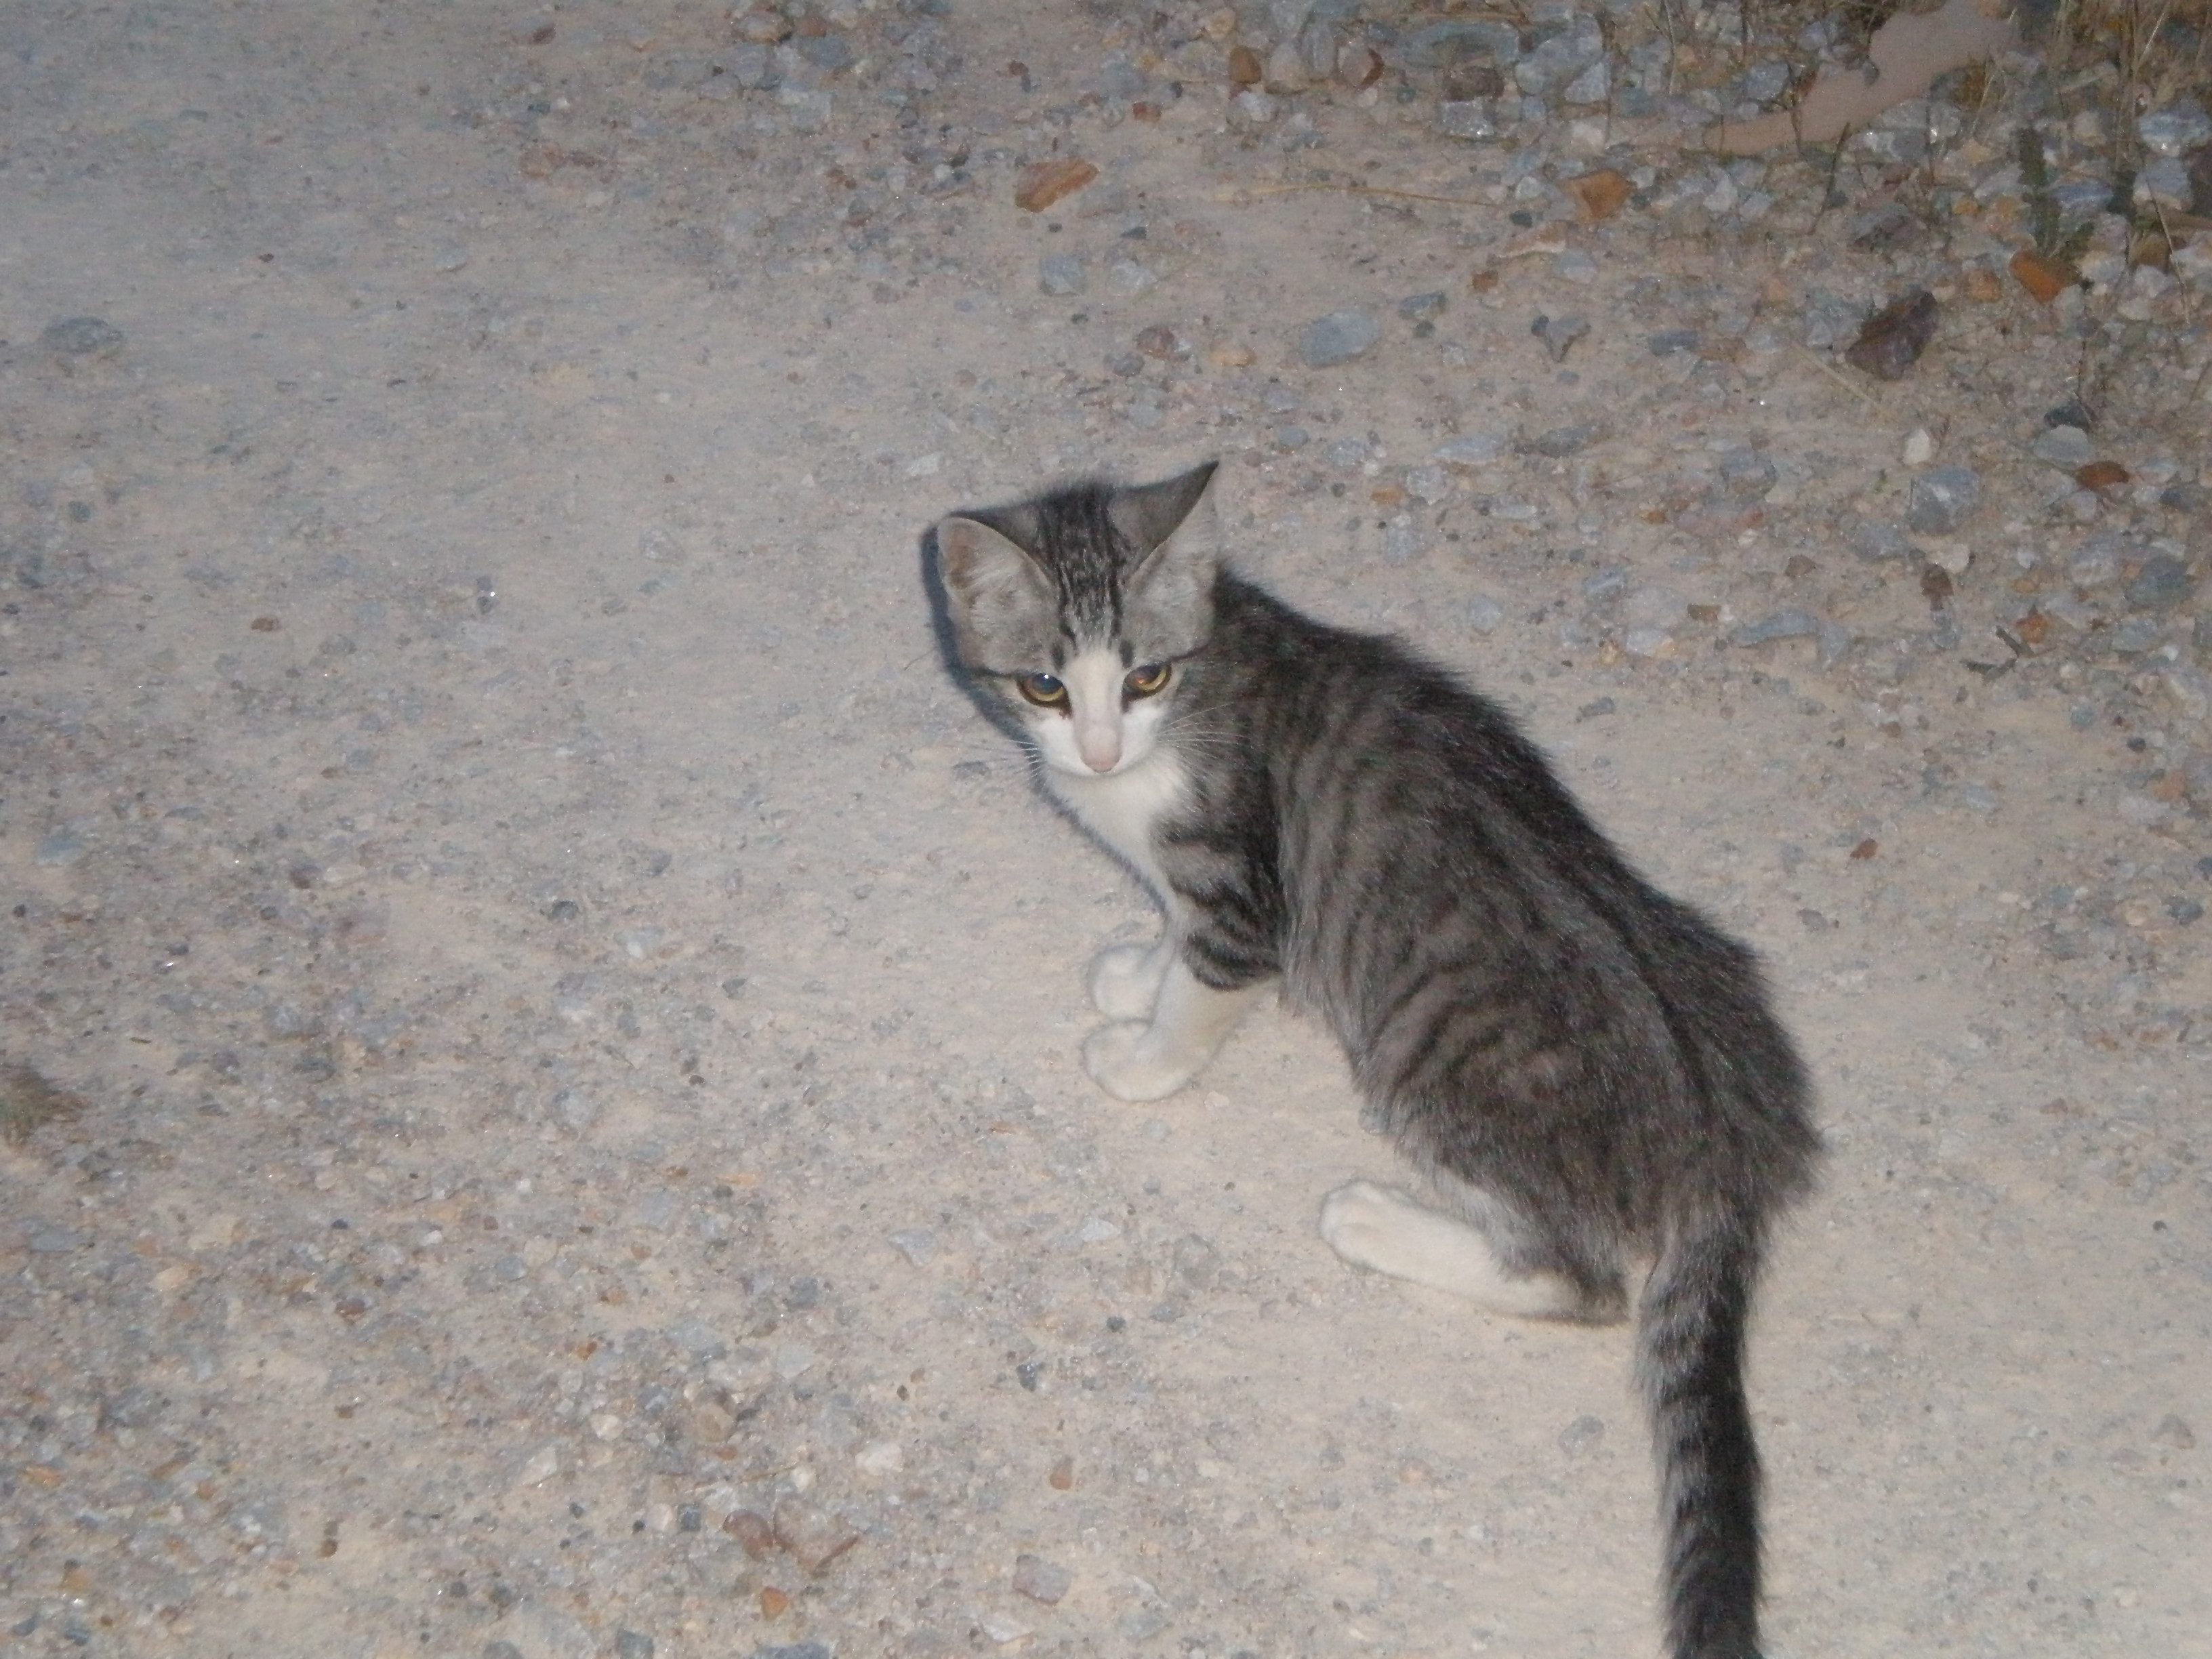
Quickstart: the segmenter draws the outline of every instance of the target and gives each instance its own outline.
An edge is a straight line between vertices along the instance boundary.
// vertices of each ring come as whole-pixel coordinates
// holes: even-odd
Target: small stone
[[[1502,434],[1480,432],[1461,434],[1447,441],[1432,452],[1432,459],[1446,465],[1468,467],[1490,464],[1504,458],[1510,449],[1510,441]]]
[[[1447,303],[1447,295],[1440,290],[1412,295],[1400,301],[1396,307],[1399,316],[1409,321],[1418,322],[1431,320],[1442,313]]]
[[[1879,380],[1893,380],[1901,378],[1918,359],[1935,337],[1940,308],[1933,295],[1922,289],[1902,295],[1868,319],[1844,355],[1847,362]]]
[[[1494,599],[1486,596],[1476,595],[1467,601],[1465,610],[1468,625],[1479,634],[1488,635],[1503,623],[1505,615],[1504,608]]]
[[[833,1659],[832,1650],[823,1642],[810,1640],[793,1644],[769,1644],[756,1648],[752,1659]],[[789,1599],[781,1592],[765,1588],[760,1594],[764,1614],[771,1618],[777,1615],[768,1612],[770,1595],[775,1595],[781,1604],[776,1609],[777,1614],[788,1607]]]
[[[2186,602],[2193,594],[2197,585],[2185,562],[2172,554],[2159,552],[2147,558],[2124,585],[2124,594],[2130,606],[2139,610],[2171,610]]]
[[[932,1259],[935,1252],[936,1240],[933,1232],[927,1229],[915,1228],[897,1230],[889,1236],[889,1243],[913,1266],[921,1267]]]
[[[1926,465],[1933,458],[1935,448],[1933,437],[1925,428],[1917,428],[1907,437],[1902,453],[1903,460],[1906,465],[1917,468]]]
[[[1700,343],[1701,332],[1698,328],[1685,327],[1657,331],[1646,337],[1646,347],[1654,356],[1667,356],[1696,350]]]
[[[1954,466],[1934,469],[1913,479],[1909,496],[1905,526],[1914,532],[1924,535],[1941,535],[1956,532],[1978,505],[1982,488],[1978,475],[1971,468]]]
[[[626,1628],[617,1630],[615,1640],[616,1659],[654,1659],[656,1644],[653,1637]]]
[[[1024,169],[1018,182],[1015,200],[1018,206],[1028,211],[1039,212],[1089,185],[1099,176],[1096,166],[1079,157],[1064,157],[1036,163]]]
[[[1601,436],[1601,429],[1596,422],[1586,422],[1550,429],[1540,434],[1526,446],[1530,453],[1550,459],[1565,459],[1580,453]]]
[[[735,1540],[749,1557],[756,1560],[764,1560],[775,1552],[776,1547],[775,1533],[768,1520],[754,1511],[739,1510],[726,1516],[720,1525],[723,1532]]]
[[[1018,1556],[1012,1578],[1014,1592],[1046,1606],[1058,1605],[1070,1589],[1073,1579],[1067,1570],[1033,1554],[1024,1553]]]
[[[1502,130],[1491,100],[1483,99],[1443,100],[1437,106],[1437,129],[1443,136],[1474,142],[1491,140],[1499,137]]]
[[[522,1467],[515,1483],[519,1486],[531,1486],[541,1484],[558,1473],[560,1467],[560,1449],[557,1444],[548,1444],[533,1454]]]
[[[2074,272],[2063,263],[2031,250],[2024,249],[2014,254],[2008,267],[2014,279],[2039,303],[2049,304],[2076,279]]]
[[[1730,636],[1732,642],[1740,647],[1753,646],[1781,639],[1816,636],[1821,629],[1821,621],[1810,612],[1796,608],[1784,608],[1759,621],[1737,627]]]
[[[1617,214],[1634,193],[1634,186],[1626,176],[1615,168],[1601,168],[1567,181],[1565,187],[1578,205],[1586,219],[1595,222],[1608,219]]]
[[[881,1440],[866,1443],[854,1455],[854,1464],[861,1473],[875,1475],[894,1474],[902,1472],[904,1467],[902,1445],[896,1440]]]
[[[1064,1492],[1071,1490],[1074,1484],[1074,1463],[1072,1456],[1064,1455],[1055,1460],[1048,1474],[1048,1484],[1055,1491]]]
[[[1119,1633],[1124,1640],[1132,1643],[1142,1643],[1167,1627],[1168,1621],[1163,1614],[1152,1608],[1139,1608],[1123,1616],[1118,1622]]]
[[[1304,90],[1308,84],[1307,69],[1295,40],[1285,40],[1273,48],[1265,62],[1261,83],[1268,92],[1281,94],[1294,94]]]
[[[1228,75],[1231,85],[1240,88],[1253,88],[1261,83],[1265,72],[1265,64],[1260,55],[1249,46],[1240,44],[1230,49],[1227,62]]]
[[[33,854],[35,863],[50,867],[65,867],[79,861],[88,850],[86,842],[73,832],[67,830],[58,830],[40,839]]]
[[[793,33],[790,22],[781,13],[768,6],[753,6],[733,18],[735,32],[740,40],[759,44],[772,45],[787,38]]]
[[[1963,575],[1971,568],[1972,558],[1972,547],[1966,543],[1946,541],[1929,541],[1923,549],[1929,563],[1954,577]]]
[[[1191,346],[1171,328],[1163,325],[1154,325],[1139,331],[1134,342],[1137,350],[1145,356],[1161,362],[1188,357],[1191,352]]]
[[[2212,142],[2212,119],[2203,106],[2190,99],[2142,113],[2136,120],[2137,137],[2155,156],[2177,158]]]
[[[1578,1417],[1561,1431],[1558,1438],[1560,1448],[1571,1455],[1579,1455],[1593,1449],[1602,1442],[1606,1432],[1606,1426],[1602,1419],[1594,1415],[1585,1414]]]
[[[2038,459],[2061,471],[2072,472],[2089,462],[2094,453],[2089,434],[2076,425],[2052,424],[2037,434],[2029,446],[2030,453]]]
[[[775,1540],[810,1574],[818,1575],[860,1542],[860,1534],[836,1515],[797,1503],[779,1504],[773,1522]]]
[[[1563,362],[1571,346],[1589,334],[1590,326],[1586,318],[1576,314],[1555,318],[1540,314],[1531,325],[1531,334],[1542,342],[1553,363]]]
[[[1041,256],[1038,267],[1039,290],[1047,295],[1065,297],[1080,295],[1086,286],[1086,273],[1084,262],[1079,255],[1062,252]]]
[[[79,316],[58,319],[46,325],[40,334],[41,347],[58,358],[110,357],[120,349],[126,338],[121,331],[100,318]]]
[[[1381,325],[1370,313],[1358,308],[1346,308],[1333,312],[1307,325],[1300,338],[1300,356],[1308,368],[1319,368],[1332,367],[1357,359],[1372,349],[1381,337]]]

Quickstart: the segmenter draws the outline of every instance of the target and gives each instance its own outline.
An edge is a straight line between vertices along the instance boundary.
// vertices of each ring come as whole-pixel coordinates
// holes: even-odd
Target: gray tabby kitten
[[[1436,1206],[1365,1182],[1340,1187],[1323,1204],[1321,1233],[1346,1261],[1455,1293],[1498,1313],[1599,1322],[1626,1315],[1630,1264],[1650,1263],[1637,1303],[1641,1380],[1654,1419],[1662,1482],[1669,1648],[1674,1659],[1754,1659],[1759,1593],[1759,1462],[1741,1377],[1747,1320],[1765,1237],[1784,1206],[1808,1189],[1819,1150],[1804,1071],[1746,948],[1645,883],[1585,816],[1503,710],[1395,642],[1310,621],[1224,567],[1208,489],[1212,465],[1141,489],[1088,483],[1009,507],[945,518],[933,532],[949,619],[962,664],[1024,730],[1057,802],[1146,880],[1167,914],[1157,944],[1109,948],[1091,965],[1090,996],[1109,1020],[1084,1046],[1088,1074],[1115,1098],[1149,1102],[1188,1084],[1272,980],[1336,1031],[1370,1109],[1437,1188]]]

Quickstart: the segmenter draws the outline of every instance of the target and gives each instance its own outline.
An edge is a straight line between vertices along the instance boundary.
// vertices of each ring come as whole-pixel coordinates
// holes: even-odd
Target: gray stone
[[[1494,631],[1504,621],[1505,611],[1496,600],[1486,596],[1478,595],[1468,600],[1465,608],[1466,617],[1469,627],[1478,633],[1487,635]]]
[[[810,1640],[793,1644],[766,1644],[755,1648],[753,1659],[833,1659],[832,1650],[825,1643]]]
[[[1270,435],[1273,446],[1279,450],[1292,451],[1304,447],[1310,441],[1310,434],[1305,428],[1293,423],[1274,427]]]
[[[1060,297],[1077,295],[1084,293],[1086,284],[1086,272],[1083,260],[1076,254],[1062,252],[1041,256],[1038,265],[1039,289],[1045,295]]]
[[[1732,642],[1743,647],[1788,638],[1818,636],[1823,629],[1820,619],[1810,612],[1796,608],[1784,608],[1759,621],[1739,626],[1730,636]]]
[[[1437,106],[1437,128],[1444,136],[1471,141],[1486,141],[1498,138],[1502,131],[1492,100],[1481,99],[1443,100]]]
[[[46,350],[59,356],[74,357],[112,355],[121,349],[125,337],[121,331],[102,319],[92,317],[71,317],[54,320],[43,330],[40,341]]]
[[[2139,610],[2171,610],[2186,602],[2194,593],[2197,584],[2185,561],[2171,553],[2158,552],[2147,558],[2124,586],[2124,592],[2129,605]]]
[[[2136,134],[2146,148],[2158,157],[2179,157],[2212,141],[2212,117],[2194,100],[2185,100],[2145,112],[2136,118]]]
[[[1571,315],[1554,318],[1546,315],[1538,317],[1532,325],[1531,333],[1542,343],[1553,362],[1562,362],[1573,345],[1589,334],[1590,326],[1587,319],[1579,315]]]
[[[1470,433],[1458,435],[1438,446],[1432,453],[1432,459],[1449,465],[1468,466],[1483,465],[1496,461],[1506,454],[1510,447],[1509,440],[1501,434],[1487,433]]]
[[[1307,368],[1328,368],[1358,359],[1372,349],[1381,337],[1381,325],[1370,313],[1359,308],[1346,308],[1331,313],[1309,324],[1301,336],[1300,355]]]
[[[653,1659],[656,1644],[652,1637],[625,1628],[617,1630],[615,1641],[615,1650],[618,1659]]]
[[[1765,453],[1756,449],[1745,448],[1728,452],[1722,459],[1718,470],[1721,486],[1731,497],[1746,500],[1763,497],[1780,480],[1778,470]]]
[[[1585,1414],[1576,1419],[1559,1432],[1559,1442],[1560,1448],[1571,1455],[1579,1455],[1596,1448],[1604,1439],[1607,1426],[1601,1419],[1593,1415]]]
[[[1048,1607],[1059,1604],[1072,1586],[1073,1577],[1067,1570],[1033,1554],[1024,1553],[1018,1556],[1011,1584],[1016,1593]]]
[[[934,1255],[936,1243],[933,1232],[925,1228],[909,1228],[894,1231],[889,1237],[889,1242],[910,1264],[918,1267],[924,1265]]]
[[[40,865],[52,867],[62,867],[75,864],[85,855],[87,846],[82,838],[70,830],[58,830],[46,836],[40,842],[34,853],[34,860]]]
[[[733,46],[722,61],[726,77],[741,88],[757,90],[773,88],[780,81],[770,47],[765,44],[748,43]]]
[[[1696,350],[1700,343],[1701,334],[1698,328],[1687,327],[1657,331],[1648,336],[1646,343],[1651,355],[1658,357]]]
[[[2090,435],[2080,427],[2063,422],[2047,427],[2030,444],[2030,453],[2048,465],[2070,472],[2094,459]]]
[[[1405,36],[1397,54],[1407,67],[1420,70],[1440,70],[1468,58],[1490,58],[1502,64],[1513,63],[1521,54],[1520,33],[1508,22],[1489,20],[1451,21],[1432,23]]]
[[[1546,40],[1513,64],[1513,78],[1524,94],[1540,97],[1549,96],[1572,83],[1587,70],[1604,60],[1605,45],[1601,27],[1595,17],[1576,16],[1566,28]]]
[[[1907,527],[1918,535],[1947,534],[1960,529],[1979,504],[1982,483],[1977,472],[1965,466],[1934,468],[1914,480],[1909,493],[1906,521]]]
[[[1396,308],[1400,317],[1410,321],[1431,320],[1441,313],[1446,306],[1447,295],[1440,291],[1412,295],[1400,301]]]
[[[1601,429],[1596,422],[1585,422],[1554,428],[1540,434],[1526,446],[1532,453],[1552,459],[1564,459],[1578,453],[1600,437]]]

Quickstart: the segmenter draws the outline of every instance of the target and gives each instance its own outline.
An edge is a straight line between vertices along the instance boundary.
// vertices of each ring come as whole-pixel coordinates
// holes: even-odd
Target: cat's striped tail
[[[1668,1643],[1669,1659],[1759,1659],[1758,1608],[1760,1592],[1759,1506],[1760,1469],[1744,1386],[1743,1368],[1747,1322],[1761,1250],[1759,1223],[1738,1216],[1677,1224],[1672,1230],[1644,1289],[1638,1310],[1639,1374],[1653,1418],[1664,1538]]]

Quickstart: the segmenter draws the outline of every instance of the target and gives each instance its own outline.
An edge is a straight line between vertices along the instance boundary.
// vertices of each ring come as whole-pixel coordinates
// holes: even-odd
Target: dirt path
[[[1775,1654],[2211,1655],[2212,1211],[2206,1189],[2212,767],[2191,617],[2207,546],[2200,289],[2177,289],[2115,362],[2100,443],[2136,482],[2060,505],[2027,447],[2084,361],[2066,318],[1979,283],[1979,243],[1859,248],[1850,218],[1887,186],[1847,169],[1851,210],[1817,215],[1814,172],[1776,168],[1763,217],[1679,202],[1692,161],[1656,149],[1639,203],[1601,226],[1551,220],[1514,147],[1445,137],[1419,74],[1232,105],[1200,9],[829,4],[779,49],[745,46],[720,5],[182,5],[23,7],[0,40],[0,1051],[86,1103],[0,1152],[0,1626],[10,1654],[564,1655],[1628,1655],[1654,1651],[1652,1483],[1622,1334],[1516,1327],[1341,1268],[1313,1233],[1319,1195],[1350,1173],[1392,1174],[1319,1032],[1270,1012],[1188,1093],[1151,1109],[1106,1102],[1076,1069],[1087,955],[1153,924],[1133,886],[1048,812],[937,663],[915,544],[931,520],[1091,466],[1146,476],[1218,453],[1244,565],[1318,614],[1401,630],[1510,699],[1638,858],[1763,949],[1820,1076],[1833,1168],[1780,1249],[1757,1334],[1756,1401],[1771,1473]],[[1859,378],[1806,331],[1917,281],[1942,290],[1944,336],[1905,380]],[[1963,527],[1904,543],[1916,428],[1983,490]],[[1303,325],[1345,307],[1379,320],[1380,343],[1339,367],[1307,366]],[[1042,214],[1012,204],[1019,167],[1059,153],[1102,173]],[[1277,186],[1355,179],[1471,204]],[[1556,359],[1534,320],[1589,320]]]

